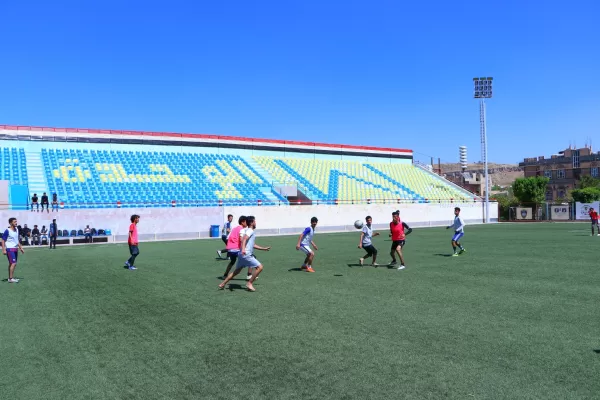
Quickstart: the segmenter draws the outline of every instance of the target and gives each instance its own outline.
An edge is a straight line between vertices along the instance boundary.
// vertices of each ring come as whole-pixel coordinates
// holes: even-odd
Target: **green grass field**
[[[380,267],[358,267],[358,234],[316,234],[317,255],[314,274],[298,271],[303,256],[295,250],[296,237],[258,237],[257,244],[274,246],[270,253],[256,252],[265,267],[253,293],[243,290],[244,280],[233,280],[231,290],[217,291],[226,262],[215,259],[221,241],[211,240],[141,244],[136,272],[121,267],[128,254],[125,245],[80,246],[53,250],[27,248],[17,268],[18,285],[0,281],[0,391],[2,399],[286,399],[290,398],[317,399],[475,398],[532,399],[598,398],[600,394],[600,237],[590,237],[587,224],[511,224],[467,227],[463,243],[469,253],[451,259],[450,232],[443,229],[415,229],[404,250],[408,268],[402,271]],[[387,236],[374,239],[383,262],[389,262]]]

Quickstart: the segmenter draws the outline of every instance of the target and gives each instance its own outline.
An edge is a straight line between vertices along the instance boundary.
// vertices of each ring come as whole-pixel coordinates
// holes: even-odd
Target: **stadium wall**
[[[376,204],[329,206],[325,205],[270,207],[226,207],[115,209],[96,209],[64,210],[54,213],[3,210],[0,217],[6,224],[9,217],[16,217],[20,225],[27,224],[30,228],[35,225],[48,227],[52,219],[56,217],[59,229],[68,231],[83,229],[86,225],[98,229],[110,229],[112,234],[108,241],[122,242],[127,240],[129,221],[130,216],[135,213],[141,216],[139,228],[141,241],[209,238],[211,225],[222,226],[227,215],[233,213],[235,220],[240,215],[254,215],[257,219],[257,231],[261,234],[295,234],[310,224],[310,218],[316,215],[319,219],[319,232],[340,232],[354,230],[352,223],[358,219],[363,220],[368,214],[373,217],[377,229],[386,228],[391,218],[391,212],[400,208],[402,220],[415,227],[443,226],[449,224],[453,218],[453,208],[458,205],[462,210],[461,214],[467,224],[482,224],[484,205],[480,202],[463,203],[393,204],[388,205]],[[497,223],[498,217],[497,206],[493,203],[491,207],[491,220]]]

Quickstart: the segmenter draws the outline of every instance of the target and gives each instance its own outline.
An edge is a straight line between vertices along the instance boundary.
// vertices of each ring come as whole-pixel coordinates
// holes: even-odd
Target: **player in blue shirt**
[[[315,251],[319,249],[313,241],[314,231],[318,223],[318,219],[315,217],[311,217],[311,226],[307,227],[302,233],[299,237],[296,249],[301,251],[307,255],[301,268],[301,269],[310,272],[315,272],[312,265],[314,258],[314,252],[311,248],[311,244]]]
[[[9,266],[8,270],[9,272],[8,283],[17,283],[20,281],[14,278],[14,272],[17,262],[18,251],[25,253],[19,241],[19,232],[17,228],[18,223],[16,218],[9,218],[9,227],[4,232],[2,236],[2,253],[7,256],[9,262]]]
[[[222,234],[221,238],[223,242],[227,245],[229,236],[230,233],[232,228],[231,226],[233,219],[233,215],[229,214],[227,218],[227,222],[224,224],[221,232]],[[228,254],[227,253],[227,248],[220,250],[217,251],[218,258],[222,259],[222,253]],[[228,258],[227,256],[226,259]]]
[[[454,212],[455,216],[454,221],[452,225],[446,227],[446,229],[454,228],[454,234],[452,238],[453,256],[458,256],[466,251],[462,245],[461,246],[460,240],[464,235],[464,228],[465,224],[463,220],[460,216],[460,211],[461,211],[459,207],[455,207]],[[457,246],[461,250],[457,252]]]

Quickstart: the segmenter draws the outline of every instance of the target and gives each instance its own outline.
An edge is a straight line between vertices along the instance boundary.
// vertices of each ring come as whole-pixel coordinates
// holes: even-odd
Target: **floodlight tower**
[[[459,146],[459,159],[462,175],[462,179],[461,179],[464,185],[466,182],[465,174],[467,167],[467,147],[465,146]]]
[[[492,98],[492,87],[493,77],[483,77],[477,78],[473,78],[474,84],[474,98],[475,98],[480,100],[480,128],[482,160],[484,164],[485,188],[485,222],[490,223],[489,210],[489,185],[488,168],[487,145],[486,122],[486,111],[485,98]]]
[[[465,146],[459,146],[459,157],[460,165],[462,172],[465,172],[467,167],[467,147]]]

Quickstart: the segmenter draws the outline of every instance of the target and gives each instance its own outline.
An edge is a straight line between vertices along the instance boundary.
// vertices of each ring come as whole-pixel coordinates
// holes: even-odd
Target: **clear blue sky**
[[[5,1],[0,6],[0,78],[0,123],[9,124],[186,132],[411,148],[421,160],[428,154],[450,162],[458,159],[458,145],[468,145],[470,162],[480,160],[478,102],[472,98],[472,76],[494,76],[496,97],[487,103],[490,162],[517,162],[526,156],[548,155],[568,146],[571,140],[580,146],[590,136],[600,151],[600,38],[598,1],[353,1],[126,1]]]

